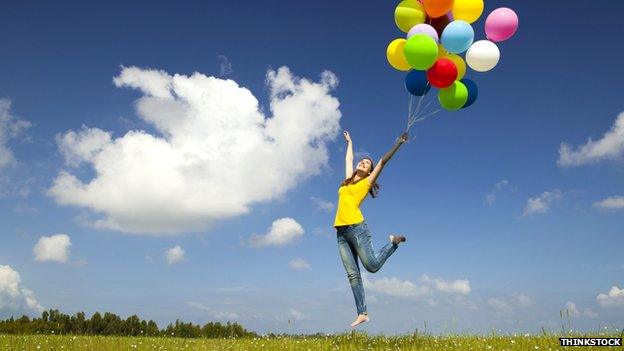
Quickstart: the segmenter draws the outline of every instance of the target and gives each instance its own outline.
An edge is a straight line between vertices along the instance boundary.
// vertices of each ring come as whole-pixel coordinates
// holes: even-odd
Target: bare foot
[[[359,314],[356,319],[352,322],[350,326],[352,327],[356,327],[356,326],[365,322],[367,322],[370,320],[368,316],[369,315]]]

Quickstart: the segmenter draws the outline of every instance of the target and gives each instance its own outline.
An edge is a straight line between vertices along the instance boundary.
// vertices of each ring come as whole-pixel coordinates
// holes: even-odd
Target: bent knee
[[[380,267],[376,266],[368,265],[364,265],[364,267],[368,272],[373,273],[377,273],[375,272],[379,271]]]

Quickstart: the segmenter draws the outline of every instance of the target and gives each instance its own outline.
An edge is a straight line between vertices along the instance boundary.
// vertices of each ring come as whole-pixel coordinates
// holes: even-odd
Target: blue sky
[[[394,2],[311,2],[299,6],[286,1],[209,4],[202,2],[147,2],[92,4],[66,2],[62,4],[7,2],[0,13],[0,97],[3,101],[0,148],[12,157],[0,167],[0,266],[5,266],[5,283],[19,274],[19,291],[12,296],[0,287],[0,317],[24,313],[36,315],[38,306],[24,302],[29,289],[40,306],[74,312],[108,311],[154,319],[162,325],[178,318],[201,323],[211,320],[235,320],[255,331],[344,331],[356,313],[331,226],[337,187],[343,176],[344,143],[338,134],[343,128],[351,131],[356,151],[379,158],[405,126],[408,100],[402,74],[387,66],[385,45],[402,34],[393,23]],[[400,333],[427,326],[433,332],[536,331],[545,326],[557,331],[561,326],[560,309],[572,308],[574,328],[593,329],[606,325],[620,327],[624,321],[624,236],[624,133],[620,88],[621,30],[615,28],[624,5],[605,0],[590,2],[517,2],[488,0],[485,13],[505,5],[519,13],[520,29],[512,39],[500,44],[502,59],[493,72],[468,74],[480,87],[479,101],[466,111],[443,112],[412,129],[416,140],[406,145],[381,175],[381,195],[362,206],[377,247],[392,233],[404,233],[409,239],[378,273],[366,275],[370,323],[363,328],[369,332]],[[243,153],[254,134],[232,134],[237,146],[233,151],[208,132],[235,120],[250,128],[249,119],[282,116],[272,132],[288,147]],[[197,104],[161,105],[155,90],[173,82],[189,93],[206,93]],[[186,155],[202,158],[183,183],[167,183],[168,160]],[[85,184],[98,177],[94,164],[109,172],[99,191],[62,187],[51,193],[63,171]],[[275,230],[293,241],[280,247],[270,236],[251,245],[253,235],[266,235],[276,220]],[[233,152],[241,162],[232,165],[209,150]],[[170,264],[164,252],[179,245],[184,255]],[[63,244],[58,234],[66,234],[72,243],[68,253],[51,250]],[[42,237],[56,237],[51,249],[35,250]],[[217,124],[195,124],[213,112],[222,117]],[[278,93],[291,83],[297,88],[292,101]],[[485,15],[473,25],[478,39],[482,39]],[[127,150],[157,155],[150,164]],[[162,222],[176,234],[155,234]],[[130,220],[119,226],[110,225],[128,212]],[[165,154],[155,149],[158,140],[166,140]],[[562,157],[562,142],[569,146],[569,162]],[[167,128],[150,122],[162,117]],[[98,226],[93,224],[101,218],[114,220]],[[141,113],[139,98],[149,105]],[[308,78],[308,87],[293,76]],[[293,269],[291,261],[308,263]],[[227,85],[222,79],[234,80],[238,85]],[[189,123],[174,122],[183,115]],[[468,281],[470,289],[457,288]]]

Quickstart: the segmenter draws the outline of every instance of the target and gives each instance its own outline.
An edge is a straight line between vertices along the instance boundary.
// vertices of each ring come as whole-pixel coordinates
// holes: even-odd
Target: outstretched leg
[[[349,282],[351,286],[355,301],[358,315],[362,314],[366,314],[366,310],[364,289],[360,272],[357,260],[357,254],[354,247],[351,246],[344,236],[338,235],[337,239],[338,243],[339,252],[348,277]]]
[[[363,226],[363,231],[359,232],[355,235],[356,245],[354,245],[358,256],[366,270],[372,273],[377,272],[383,265],[388,258],[395,252],[399,245],[390,241],[385,245],[376,253],[373,247],[370,232],[366,223]]]

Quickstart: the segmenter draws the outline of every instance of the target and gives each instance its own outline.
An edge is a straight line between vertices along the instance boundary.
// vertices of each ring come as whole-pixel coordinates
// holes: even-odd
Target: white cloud
[[[305,260],[301,258],[299,258],[291,260],[289,264],[292,269],[299,270],[309,269],[311,268],[309,263]]]
[[[563,313],[570,316],[571,317],[575,318],[579,318],[584,317],[593,319],[598,318],[598,314],[592,310],[588,308],[583,309],[582,312],[574,302],[567,302],[563,311]]]
[[[416,299],[433,296],[435,292],[439,292],[457,295],[465,295],[469,294],[471,290],[469,280],[461,279],[450,282],[440,279],[433,279],[424,274],[420,279],[420,283],[416,284],[408,280],[401,280],[395,277],[370,280],[365,273],[362,277],[366,288],[374,292],[396,297]]]
[[[589,139],[586,144],[579,146],[576,150],[567,143],[562,143],[559,150],[559,154],[558,165],[562,167],[573,166],[577,166],[609,159],[618,159],[624,157],[624,113],[620,113],[610,131],[604,134],[602,138],[596,141]]]
[[[307,316],[299,311],[295,309],[291,308],[289,311],[289,316],[295,320],[300,321],[308,318],[307,317]]]
[[[500,310],[509,311],[513,308],[512,307],[509,302],[505,299],[498,297],[494,298],[491,298],[487,300],[487,304],[494,308]]]
[[[534,197],[528,199],[522,216],[530,216],[536,214],[544,214],[550,212],[550,206],[553,201],[561,199],[564,195],[560,190],[556,189],[555,190],[543,192],[541,195]]]
[[[610,197],[594,203],[595,206],[601,209],[608,210],[624,210],[624,196],[613,196],[615,197]]]
[[[509,187],[510,184],[508,180],[502,180],[497,183],[496,183],[494,187],[490,193],[486,194],[485,199],[486,204],[488,205],[492,205],[496,200],[499,193],[507,187]]]
[[[272,246],[283,246],[292,243],[303,236],[304,230],[302,226],[295,220],[291,218],[282,218],[274,221],[268,231],[265,235],[251,235],[250,244],[255,247]]]
[[[620,289],[616,286],[613,286],[607,294],[601,293],[597,296],[597,301],[601,306],[606,307],[614,306],[619,307],[624,307],[624,289]]]
[[[578,318],[581,315],[575,303],[573,302],[566,302],[564,311],[565,311],[572,317]]]
[[[521,294],[514,296],[514,300],[517,301],[518,305],[525,307],[531,306],[533,303],[532,299],[529,297],[525,295]]]
[[[333,202],[327,201],[321,198],[312,196],[310,199],[316,205],[317,209],[330,213],[334,211],[335,209],[335,205]]]
[[[69,236],[65,234],[57,234],[48,237],[44,236],[39,239],[33,250],[35,256],[35,260],[39,262],[51,261],[55,262],[64,263],[68,262],[70,254],[69,248],[72,245]]]
[[[19,119],[11,114],[11,101],[7,99],[0,99],[0,170],[9,165],[15,161],[13,153],[6,144],[11,140],[20,135],[23,131],[31,126],[31,123],[25,120]]]
[[[22,286],[20,274],[7,265],[0,265],[0,309],[10,309],[18,311],[23,310],[35,311],[41,313],[44,309],[39,303],[32,291]]]
[[[89,208],[99,217],[90,222],[94,227],[133,233],[172,234],[208,228],[215,221],[248,213],[252,204],[279,198],[308,178],[321,173],[328,161],[327,143],[333,141],[339,133],[339,101],[329,94],[337,86],[337,79],[331,72],[324,72],[319,83],[295,77],[286,66],[267,73],[267,83],[270,93],[270,117],[264,114],[252,93],[235,82],[195,73],[190,76],[131,67],[123,69],[113,82],[118,86],[136,89],[143,94],[136,102],[137,115],[156,129],[154,135],[143,131],[131,131],[115,139],[109,133],[96,128],[84,128],[78,132],[70,131],[58,137],[59,147],[69,166],[84,164],[93,169],[95,176],[89,180],[82,180],[68,170],[60,171],[48,193],[60,204]]]
[[[228,58],[224,55],[218,55],[218,58],[220,62],[220,73],[221,77],[229,75],[233,73],[233,68],[231,63]]]
[[[497,297],[489,298],[486,302],[488,305],[496,309],[508,312],[516,308],[520,308],[532,306],[533,302],[531,298],[523,294],[518,294],[513,296],[501,297]]]
[[[185,257],[185,251],[178,245],[168,249],[164,254],[166,260],[169,265],[172,265],[181,262]]]
[[[597,313],[589,308],[585,308],[583,311],[584,316],[588,317],[589,318],[594,319],[599,317],[598,313]]]
[[[107,145],[111,143],[111,134],[98,129],[90,129],[85,126],[83,126],[80,132],[69,131],[63,135],[57,135],[56,138],[59,150],[64,157],[67,164],[73,166],[78,166],[82,163],[92,159]]]
[[[387,295],[396,297],[418,299],[426,296],[430,296],[433,292],[431,288],[427,286],[418,285],[408,280],[400,280],[395,277],[390,278],[384,277],[379,279],[371,280],[364,275],[363,278],[366,288],[371,291]]]
[[[202,303],[196,302],[187,302],[188,306],[195,308],[208,313],[212,318],[222,320],[240,320],[241,318],[239,314],[235,312],[229,311],[224,311],[216,310]]]
[[[471,291],[470,282],[465,279],[460,279],[450,282],[445,281],[441,279],[434,279],[430,278],[426,275],[421,276],[421,282],[434,286],[436,290],[447,293],[457,294],[464,295],[468,295]]]

